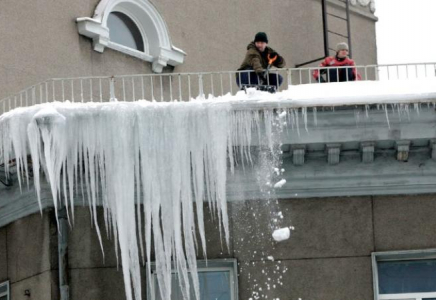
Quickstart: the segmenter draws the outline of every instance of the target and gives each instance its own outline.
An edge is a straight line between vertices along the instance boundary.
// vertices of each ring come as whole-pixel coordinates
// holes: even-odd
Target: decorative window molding
[[[9,281],[4,282],[0,283],[0,300],[10,300],[10,286]]]
[[[213,280],[204,286],[207,287],[214,287],[215,291],[219,286],[212,281],[220,277],[219,283],[220,282],[225,285],[227,282],[229,290],[226,292],[228,296],[223,299],[238,300],[238,287],[237,264],[237,259],[211,259],[206,261],[202,260],[197,261],[197,271],[199,275],[200,285],[200,293],[207,293],[212,291],[202,290],[201,283],[202,279],[206,284],[209,280]],[[152,279],[151,289],[147,289],[147,300],[160,300],[157,282],[156,268],[154,263],[149,264],[152,272],[151,281]],[[172,286],[172,299],[181,300],[184,298],[179,298],[173,293],[176,292],[177,286]],[[173,280],[172,284],[176,284],[177,277],[173,272]],[[207,273],[213,275],[211,279],[207,277]],[[204,278],[201,278],[202,274]],[[191,297],[193,300],[195,297]]]
[[[369,6],[372,13],[374,13],[376,9],[375,4],[375,0],[349,0],[352,5],[357,5],[358,2],[361,6]]]
[[[153,5],[147,0],[101,0],[96,9],[92,18],[86,17],[77,18],[78,30],[80,34],[93,39],[93,49],[98,52],[103,52],[106,47],[135,57],[145,61],[151,62],[153,71],[157,73],[161,73],[163,68],[168,65],[176,66],[182,64],[186,55],[184,51],[172,45],[168,30],[162,17]],[[118,12],[123,14],[130,18],[138,28],[141,34],[144,45],[144,52],[116,43],[110,40],[110,31],[108,25],[108,18],[111,12]]]
[[[373,282],[374,288],[374,300],[398,300],[402,299],[413,300],[419,300],[432,299],[436,298],[436,282],[434,277],[436,277],[436,249],[424,250],[398,251],[372,253]]]

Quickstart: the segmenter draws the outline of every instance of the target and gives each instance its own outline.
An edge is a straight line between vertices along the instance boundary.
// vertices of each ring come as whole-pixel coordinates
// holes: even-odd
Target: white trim
[[[428,249],[424,250],[412,250],[400,251],[378,252],[373,252],[371,256],[372,258],[373,280],[374,300],[397,300],[404,299],[417,300],[421,300],[424,298],[436,298],[436,292],[418,293],[385,294],[379,294],[378,266],[377,262],[384,261],[392,261],[413,260],[436,259],[436,249]]]
[[[153,61],[153,57],[145,53],[132,48],[127,47],[123,45],[113,42],[109,41],[106,47],[115,50],[126,54],[140,59],[146,61],[151,62]]]
[[[355,7],[356,6],[350,6],[350,12],[354,13],[354,14],[371,20],[376,22],[379,20],[378,19],[374,14]],[[343,1],[335,0],[327,0],[327,2],[337,7],[339,7],[343,9],[345,9],[346,5]],[[374,8],[374,13],[375,11],[375,5],[370,9]]]
[[[0,288],[6,286],[6,292],[0,293],[0,297],[2,297],[6,296],[6,300],[10,300],[10,285],[9,281],[4,282],[0,283]]]
[[[401,300],[399,299],[421,300],[427,298],[436,298],[436,292],[431,292],[433,293],[417,293],[397,294],[384,294],[379,296],[379,299],[382,300]]]
[[[110,48],[145,61],[151,62],[153,71],[157,73],[161,73],[164,67],[168,65],[176,66],[182,64],[186,55],[184,51],[172,45],[167,27],[162,17],[153,5],[147,0],[101,0],[96,9],[92,18],[87,17],[77,18],[78,30],[80,34],[92,39],[94,50],[102,53],[106,47]],[[138,27],[142,36],[144,44],[144,52],[129,48],[110,41],[110,33],[107,24],[108,15],[112,12],[120,12],[128,16]]]
[[[231,296],[231,300],[238,300],[238,294],[239,296],[238,287],[237,264],[237,259],[214,259],[210,260],[197,260],[197,273],[206,272],[228,271],[229,273],[230,288]],[[155,262],[150,264],[152,275],[152,283],[150,289],[147,289],[147,300],[156,300],[156,293],[155,289],[157,277],[156,275]],[[173,271],[175,266],[172,266]]]

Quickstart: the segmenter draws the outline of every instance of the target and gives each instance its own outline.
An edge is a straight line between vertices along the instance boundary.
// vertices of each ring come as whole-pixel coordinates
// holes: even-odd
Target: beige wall
[[[151,0],[166,21],[173,44],[187,52],[186,63],[176,68],[174,72],[236,70],[243,59],[247,45],[253,38],[256,31],[265,31],[269,34],[270,45],[286,58],[288,67],[293,67],[297,64],[323,56],[321,5],[319,0],[267,1],[241,0],[205,1],[195,0]],[[42,0],[35,1],[15,0],[2,0],[0,4],[0,99],[31,85],[55,77],[75,77],[79,76],[147,73],[151,72],[150,64],[106,48],[102,55],[92,50],[91,40],[78,34],[75,21],[77,17],[91,16],[99,0],[56,1]],[[368,64],[376,62],[375,31],[374,21],[353,13],[352,18],[353,43],[356,62]]]
[[[73,77],[95,75],[102,75],[144,73],[150,73],[150,64],[114,51],[107,49],[103,55],[92,50],[91,40],[79,35],[77,29],[75,21],[76,17],[92,16],[97,0],[59,1],[40,0],[36,1],[14,0],[0,1],[0,35],[1,39],[0,48],[0,99],[28,86],[53,77]]]
[[[18,300],[26,300],[30,299],[41,300],[49,300],[58,298],[58,294],[57,283],[58,279],[57,262],[57,235],[55,219],[50,211],[46,211],[42,217],[39,213],[21,219],[7,226],[0,229],[0,283],[6,280],[10,280],[10,287],[11,299]],[[30,292],[30,297],[25,295],[26,290]]]
[[[321,4],[321,0],[265,1],[241,0],[207,1],[188,1],[157,0],[153,2],[165,19],[175,45],[185,50],[188,54],[185,65],[177,69],[183,71],[208,71],[235,70],[243,60],[247,44],[252,41],[256,32],[261,31],[267,32],[271,46],[286,58],[288,67],[293,67],[297,64],[315,59],[323,56],[323,38]],[[351,13],[351,18],[353,41],[356,48],[356,61],[364,63],[376,64],[375,22],[359,14]],[[329,5],[328,12],[338,12],[337,5]],[[359,10],[368,14],[368,9],[360,8]],[[332,38],[333,46],[340,41]],[[335,26],[335,20],[331,19],[330,26]],[[344,23],[339,26],[341,30],[346,28]],[[338,11],[344,15],[343,10]],[[180,11],[185,12],[181,16]]]
[[[206,229],[208,258],[236,258],[238,262],[240,299],[251,298],[255,283],[262,283],[263,293],[267,298],[328,300],[349,298],[351,294],[357,299],[373,300],[371,253],[377,251],[417,250],[436,248],[435,232],[436,222],[432,216],[436,208],[436,194],[411,196],[367,196],[280,200],[277,204],[260,201],[229,202],[230,236],[230,249],[222,248],[216,222],[206,216]],[[56,225],[53,211],[48,210],[42,219],[39,213],[23,218],[0,229],[0,280],[11,280],[13,299],[23,299],[24,290],[30,289],[34,299],[56,299],[57,287],[57,276]],[[105,254],[103,258],[97,236],[92,226],[88,207],[77,207],[75,225],[69,236],[69,268],[71,299],[123,299],[124,294],[121,269],[117,269],[117,264],[113,243],[103,235]],[[280,225],[296,227],[289,240],[276,244],[271,237],[271,225],[272,213],[279,211],[285,216]],[[269,290],[263,283],[268,282],[267,277],[277,284],[276,289]],[[100,208],[100,228],[104,231],[104,223]],[[143,294],[145,299],[146,285],[143,279]],[[276,261],[268,261],[267,256],[273,256]]]

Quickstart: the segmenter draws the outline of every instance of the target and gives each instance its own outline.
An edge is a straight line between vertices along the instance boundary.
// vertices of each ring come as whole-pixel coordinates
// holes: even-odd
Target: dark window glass
[[[210,272],[200,272],[198,273],[200,288],[200,300],[231,300],[230,275],[229,271],[212,271]],[[176,274],[173,274],[172,279],[172,285],[171,300],[183,300],[182,292],[179,287],[179,283]],[[191,299],[195,299],[194,293],[191,280],[190,279],[191,295]],[[156,280],[156,299],[161,300]]]
[[[436,260],[415,260],[411,261],[384,261],[378,262],[379,290],[381,295],[382,294],[413,293],[436,292]]]
[[[122,13],[118,12],[112,12],[109,16],[107,22],[110,34],[110,39],[111,41],[122,45],[131,48],[144,52],[143,40],[139,29],[133,21],[129,17]]]

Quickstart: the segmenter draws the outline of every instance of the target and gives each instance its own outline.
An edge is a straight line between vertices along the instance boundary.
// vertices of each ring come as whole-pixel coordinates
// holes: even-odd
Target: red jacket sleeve
[[[351,59],[349,65],[352,66],[353,66],[353,70],[354,80],[357,81],[362,79],[360,74],[357,72],[357,68],[355,68],[355,62],[352,60]]]
[[[325,67],[329,66],[330,60],[331,60],[330,57],[328,57],[324,59],[319,66],[320,67]],[[313,77],[317,80],[318,80],[319,74],[319,69],[317,69],[313,71]]]

